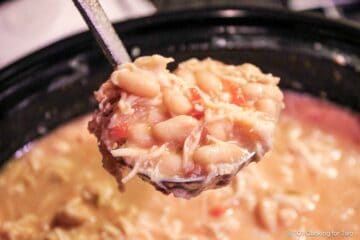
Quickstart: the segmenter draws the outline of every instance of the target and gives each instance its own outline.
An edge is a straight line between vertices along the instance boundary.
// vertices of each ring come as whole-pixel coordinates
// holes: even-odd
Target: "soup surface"
[[[286,109],[282,112],[275,136],[273,149],[258,163],[247,166],[236,176],[229,186],[216,190],[208,191],[190,200],[179,199],[161,194],[137,178],[132,179],[127,185],[124,193],[119,192],[115,180],[103,169],[95,138],[87,132],[88,116],[74,121],[62,127],[28,147],[18,157],[2,168],[0,175],[0,239],[106,239],[245,239],[300,239],[325,239],[329,238],[344,239],[360,239],[360,127],[359,116],[348,112],[328,103],[305,96],[287,92],[285,96]]]

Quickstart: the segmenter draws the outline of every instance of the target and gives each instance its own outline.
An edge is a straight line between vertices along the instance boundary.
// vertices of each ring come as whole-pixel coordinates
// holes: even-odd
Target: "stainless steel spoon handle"
[[[126,50],[122,42],[116,33],[111,23],[105,13],[98,0],[73,0],[74,4],[78,9],[104,53],[106,57],[111,64],[115,68],[117,65],[128,62],[131,62],[131,59]]]

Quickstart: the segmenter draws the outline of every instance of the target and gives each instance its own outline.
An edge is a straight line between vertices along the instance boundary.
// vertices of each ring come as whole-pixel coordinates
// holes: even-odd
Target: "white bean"
[[[262,74],[261,70],[256,66],[252,64],[249,63],[245,63],[238,66],[239,70],[250,74]]]
[[[196,83],[194,74],[193,73],[193,72],[187,69],[183,69],[179,68],[181,69],[177,68],[179,69],[175,70],[175,74],[180,77],[184,80],[191,84],[195,84]]]
[[[152,128],[153,132],[153,135],[159,140],[167,142],[174,142],[182,144],[185,140],[186,138],[191,132],[198,124],[198,121],[190,116],[183,115],[179,115],[179,116],[174,117],[165,121],[158,123]]]
[[[255,83],[247,83],[242,89],[244,95],[246,99],[255,100],[261,97],[263,93],[263,86],[261,84]]]
[[[142,68],[145,68],[151,70],[165,70],[168,63],[169,63],[175,60],[171,58],[166,58],[160,55],[154,54],[156,55],[149,56],[145,56],[137,58],[134,62],[134,64]]]
[[[141,97],[151,98],[155,96],[160,93],[160,86],[154,76],[144,71],[131,71],[128,69],[121,69],[113,72],[111,76],[111,80],[114,84],[128,92]]]
[[[164,90],[163,95],[163,100],[165,105],[170,112],[177,115],[180,115],[188,113],[192,109],[192,105],[188,99],[179,91],[174,89],[172,89],[168,88]]]
[[[149,147],[153,145],[154,144],[154,140],[152,136],[151,129],[151,128],[148,124],[144,123],[133,123],[135,124],[131,124],[128,128],[128,140],[138,146],[143,147]]]
[[[210,122],[206,124],[206,129],[210,135],[216,138],[224,141],[228,140],[230,135],[232,131],[232,124],[228,121],[223,120],[220,120],[216,121]]]
[[[240,159],[243,155],[244,154],[241,148],[234,144],[226,143],[222,144],[212,144],[199,147],[194,153],[193,157],[194,161],[200,164],[200,165],[207,166],[210,164],[226,163],[230,163]]]
[[[209,72],[205,71],[197,71],[195,75],[197,85],[204,91],[208,93],[214,93],[218,92],[222,90],[222,84],[220,80],[213,74]]]
[[[181,175],[182,171],[182,159],[180,155],[172,153],[168,154],[167,154],[162,157],[159,162],[159,169],[162,175],[166,176],[170,176]]]
[[[275,100],[278,101],[282,101],[283,99],[283,95],[281,91],[277,86],[269,85],[265,85],[264,88],[264,97],[270,98]]]
[[[267,113],[272,116],[277,116],[279,111],[274,100],[267,98],[259,100],[255,104],[255,106],[257,110]]]

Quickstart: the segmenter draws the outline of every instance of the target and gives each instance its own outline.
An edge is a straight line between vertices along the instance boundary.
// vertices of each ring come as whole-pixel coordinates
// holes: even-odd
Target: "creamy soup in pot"
[[[88,239],[175,239],[179,240],[200,239],[360,239],[360,123],[358,114],[352,113],[326,102],[311,97],[286,91],[284,100],[286,106],[281,114],[275,133],[273,147],[260,162],[251,164],[238,173],[229,185],[220,189],[206,191],[197,197],[187,200],[161,194],[152,187],[137,178],[131,179],[125,192],[120,192],[114,178],[103,169],[95,137],[88,132],[87,123],[90,117],[86,116],[62,126],[47,136],[33,143],[1,169],[0,176],[0,239],[45,239],[49,240]]]

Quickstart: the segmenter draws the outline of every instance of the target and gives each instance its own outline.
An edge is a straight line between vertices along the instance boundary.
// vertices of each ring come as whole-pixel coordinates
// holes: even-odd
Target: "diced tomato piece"
[[[112,128],[109,129],[109,137],[114,140],[119,140],[127,137],[128,128],[128,124],[125,122],[121,122],[116,126]]]
[[[201,97],[197,90],[194,88],[190,88],[190,100],[193,105],[193,106],[196,104],[201,104]],[[204,116],[204,112],[197,109],[195,107],[192,107],[194,108],[190,111],[189,115],[195,118],[199,119],[203,117]]]
[[[197,90],[194,88],[190,88],[190,93],[191,97],[190,97],[192,102],[193,102],[197,101],[201,99],[201,97]]]
[[[220,206],[215,206],[217,207],[213,207],[209,209],[209,215],[215,218],[219,218],[220,217],[225,213],[226,209],[224,207]]]
[[[203,117],[204,116],[204,112],[202,111],[197,110],[194,108],[190,111],[189,115],[197,119],[199,119]]]
[[[233,103],[237,105],[245,105],[246,103],[246,99],[245,101],[244,97],[240,97],[238,96],[234,98],[233,99]]]
[[[242,93],[237,88],[233,88],[231,91],[232,98],[232,102],[237,105],[244,105],[246,104],[246,100]]]

